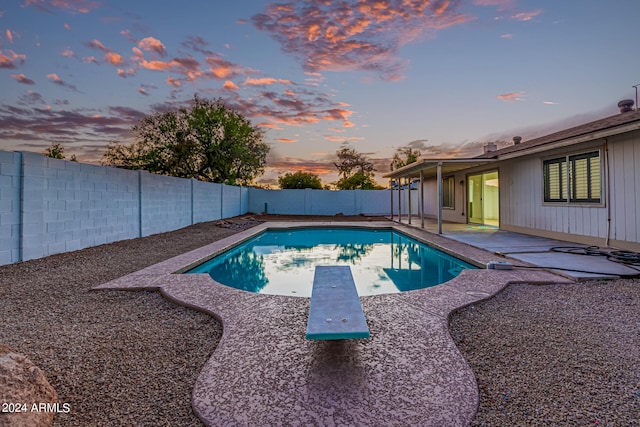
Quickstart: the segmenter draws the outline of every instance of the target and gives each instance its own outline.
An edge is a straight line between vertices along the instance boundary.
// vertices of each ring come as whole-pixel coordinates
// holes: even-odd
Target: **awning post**
[[[411,191],[411,184],[412,182],[410,176],[407,181],[408,181],[407,187],[408,195],[407,200],[408,198],[408,224],[411,225],[412,223],[412,205],[411,200],[412,202]]]
[[[420,170],[420,175],[419,196],[419,210],[421,221],[421,228],[425,229],[424,228],[424,175],[423,170]]]
[[[401,223],[401,178],[398,178],[397,186],[398,188],[398,222]]]
[[[437,167],[437,190],[438,196],[437,194],[438,200],[438,234],[442,234],[442,214],[443,196],[442,173],[442,162],[438,162]]]

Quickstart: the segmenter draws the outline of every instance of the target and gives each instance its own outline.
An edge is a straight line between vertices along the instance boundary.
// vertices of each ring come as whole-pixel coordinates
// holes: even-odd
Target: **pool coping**
[[[222,338],[198,376],[192,395],[192,408],[205,425],[383,425],[466,426],[475,416],[479,400],[477,384],[472,371],[456,347],[448,332],[448,318],[453,311],[493,296],[512,283],[575,283],[569,279],[541,270],[465,270],[456,278],[438,286],[396,294],[364,296],[361,300],[371,335],[369,339],[329,341],[310,341],[305,339],[305,328],[309,305],[309,298],[256,294],[231,288],[215,282],[206,274],[175,274],[269,229],[328,226],[392,229],[480,267],[491,261],[504,261],[505,257],[441,236],[400,224],[380,221],[364,222],[268,222],[98,286],[92,289],[152,290],[177,303],[206,313],[220,320],[223,326]],[[527,264],[509,259],[517,265]]]

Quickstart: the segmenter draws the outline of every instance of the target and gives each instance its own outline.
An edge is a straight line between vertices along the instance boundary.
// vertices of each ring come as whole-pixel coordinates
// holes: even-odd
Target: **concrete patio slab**
[[[573,283],[559,276],[536,270],[465,270],[456,278],[442,285],[410,292],[360,297],[371,334],[370,339],[327,341],[309,341],[304,338],[309,305],[309,298],[255,294],[224,286],[201,274],[173,274],[239,240],[243,240],[268,228],[284,228],[292,225],[284,223],[268,223],[212,244],[96,287],[97,289],[158,290],[166,297],[180,304],[208,313],[223,322],[223,337],[202,370],[194,387],[192,401],[194,411],[207,426],[292,425],[378,425],[467,426],[474,417],[478,404],[478,389],[473,373],[455,346],[448,332],[448,317],[453,310],[493,296],[510,283]],[[395,228],[450,253],[454,253],[478,265],[502,258],[498,255],[420,230],[395,224]],[[392,227],[390,222],[347,225],[366,227]],[[318,223],[297,223],[296,226],[312,226]]]
[[[636,276],[640,274],[639,270],[623,264],[609,260],[604,256],[592,256],[552,251],[553,248],[587,248],[587,245],[542,237],[507,231],[488,226],[477,226],[469,224],[447,223],[443,225],[443,232],[441,236],[461,242],[506,257],[510,262],[519,261],[529,265],[547,269],[576,280],[610,279],[629,276]],[[433,233],[437,230],[435,219],[425,219],[425,229]],[[416,228],[420,227],[420,222],[413,220],[411,227]],[[407,223],[407,218],[403,218],[403,223]]]

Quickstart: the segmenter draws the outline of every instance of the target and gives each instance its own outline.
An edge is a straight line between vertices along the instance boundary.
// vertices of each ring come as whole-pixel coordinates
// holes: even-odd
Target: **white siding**
[[[551,151],[542,155],[504,161],[500,165],[501,225],[563,233],[605,239],[607,235],[607,194],[606,169],[603,162],[602,185],[603,183],[602,204],[597,206],[587,205],[543,204],[543,194],[542,159],[595,149],[601,149],[601,160],[605,161],[604,139],[559,150]],[[637,212],[640,212],[640,130],[609,138],[607,142],[610,170],[610,199],[611,221],[610,239],[636,243],[640,242],[640,230]]]

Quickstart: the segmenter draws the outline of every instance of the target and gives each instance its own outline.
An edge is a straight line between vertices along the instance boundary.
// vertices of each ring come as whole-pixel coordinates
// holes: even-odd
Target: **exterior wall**
[[[466,177],[464,173],[442,175],[444,179],[453,175],[455,184],[454,193],[454,209],[443,208],[442,215],[444,221],[459,223],[466,223],[467,219],[466,214]],[[437,218],[438,213],[437,192],[437,178],[433,178],[424,180],[424,196],[422,201],[424,207],[425,217],[432,218]],[[458,183],[461,181],[464,182],[462,186]]]
[[[640,189],[640,130],[608,138],[606,142],[607,152],[605,154],[605,139],[547,152],[541,155],[501,162],[500,167],[501,228],[530,233],[540,231],[546,236],[592,244],[604,245],[608,238],[611,246],[634,250],[640,249],[640,229],[636,214],[640,211]],[[600,148],[603,161],[602,179],[603,191],[601,204],[561,205],[543,202],[543,193],[542,160],[546,158]],[[608,156],[608,169],[605,162]],[[607,217],[611,219],[608,225]],[[609,177],[607,182],[607,168]]]
[[[0,265],[13,263],[126,239],[174,230],[199,222],[214,220],[247,213],[249,189],[152,174],[145,171],[132,171],[59,160],[28,152],[0,152]]]
[[[20,225],[21,169],[21,157],[20,153],[7,152],[0,151],[0,265],[8,264],[20,261],[19,247],[21,226]]]
[[[141,171],[140,176],[141,214],[142,236],[160,233],[182,228],[192,224],[191,211],[192,205],[191,180],[159,175]]]
[[[112,169],[49,158],[38,154],[23,152],[22,157],[21,173],[22,191],[20,216],[21,220],[20,259],[25,260],[37,258],[57,253],[71,251],[118,240],[139,236],[138,215],[139,211],[138,192],[138,176],[136,172]]]
[[[610,174],[610,185],[612,190],[610,194],[611,221],[610,238],[618,242],[636,242],[639,246],[636,250],[640,251],[640,195],[640,130],[608,139]]]
[[[455,173],[455,209],[443,209],[443,220],[462,223],[467,222],[466,201],[467,175],[499,169],[500,228],[508,230],[588,244],[603,245],[608,241],[610,246],[629,250],[640,251],[640,222],[637,217],[640,210],[640,130],[606,138],[548,151],[543,153],[499,162],[488,167],[479,167]],[[587,151],[601,149],[602,165],[601,177],[603,188],[601,204],[577,204],[573,205],[544,203],[542,165],[544,159]],[[426,217],[437,218],[437,187],[436,178],[425,180],[423,201]]]
[[[298,190],[294,189],[284,190],[269,190],[254,188],[249,188],[249,212],[260,213],[264,212],[272,214],[311,215],[334,215],[340,213],[347,215],[363,214],[368,215],[388,215],[390,211],[390,196],[388,190],[349,190],[337,191],[304,189]]]

